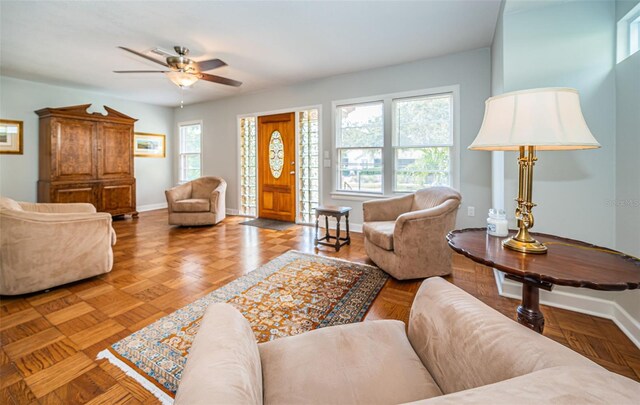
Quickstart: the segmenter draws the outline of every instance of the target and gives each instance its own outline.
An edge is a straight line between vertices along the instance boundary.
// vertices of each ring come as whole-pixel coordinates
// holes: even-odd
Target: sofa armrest
[[[263,404],[262,373],[260,358],[255,336],[248,321],[230,304],[218,303],[210,305],[202,319],[200,328],[190,349],[188,357],[174,401],[174,405],[211,404]]]
[[[568,405],[579,404],[636,404],[640,395],[640,384],[627,378],[608,371],[589,368],[567,367],[563,366],[542,370],[493,384],[459,392],[414,402],[404,405],[443,405],[476,404],[562,404]]]
[[[422,361],[444,393],[451,393],[495,383],[539,370],[557,366],[600,367],[586,358],[506,317],[459,288],[438,277],[423,281],[411,308],[408,332],[409,340]]]
[[[381,221],[392,221],[402,214],[410,211],[414,196],[413,194],[385,199],[365,201],[363,204],[364,222]]]
[[[170,209],[172,208],[172,204],[177,201],[186,199],[190,198],[191,194],[192,186],[190,182],[183,184],[179,185],[165,191],[165,195]]]
[[[37,203],[19,202],[20,206],[26,211],[44,213],[96,213],[96,209],[95,206],[89,203]]]

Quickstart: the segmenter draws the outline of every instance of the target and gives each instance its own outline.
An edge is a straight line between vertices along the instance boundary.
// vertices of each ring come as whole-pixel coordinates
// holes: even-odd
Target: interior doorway
[[[295,112],[285,113],[258,117],[258,160],[258,217],[291,222],[295,222],[296,216],[296,148],[295,125]]]

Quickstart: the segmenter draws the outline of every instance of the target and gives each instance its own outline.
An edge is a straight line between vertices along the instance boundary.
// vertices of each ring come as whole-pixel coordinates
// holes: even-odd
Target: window
[[[256,117],[246,117],[239,120],[241,144],[240,146],[241,152],[240,160],[241,162],[241,196],[240,215],[257,216],[257,164],[256,160],[257,142]]]
[[[185,123],[179,124],[179,182],[186,182],[201,177],[201,145],[202,125],[199,121],[198,123]]]
[[[629,28],[630,37],[629,39],[630,55],[640,50],[640,14],[630,23]]]
[[[376,193],[383,193],[383,179],[382,152],[384,145],[384,123],[383,118],[384,106],[382,102],[364,104],[342,105],[337,107],[336,113],[337,119],[337,139],[338,179],[337,190]]]
[[[311,109],[298,112],[299,170],[299,213],[298,220],[302,223],[312,223],[315,219],[315,209],[319,204],[320,185],[319,172],[319,109]]]
[[[409,192],[432,186],[451,185],[450,169],[451,165],[451,149],[453,145],[452,110],[452,98],[451,94],[433,96],[393,99],[393,116],[394,180],[393,191],[402,192]]]
[[[617,56],[616,61],[619,63],[640,50],[640,4],[638,4],[633,8],[622,18],[617,22]]]
[[[424,188],[443,185],[457,187],[457,148],[456,99],[458,92],[457,85],[435,89],[386,95],[350,101],[334,102],[335,138],[335,169],[336,177],[335,194],[353,193],[389,195],[395,193],[412,192]]]

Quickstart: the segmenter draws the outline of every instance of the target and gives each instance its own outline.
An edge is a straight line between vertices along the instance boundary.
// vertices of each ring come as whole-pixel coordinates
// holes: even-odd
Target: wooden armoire
[[[91,104],[57,108],[46,108],[36,111],[40,118],[39,131],[39,167],[38,202],[64,203],[81,202],[93,204],[98,211],[106,212],[116,215],[130,214],[134,217],[138,215],[136,208],[136,181],[134,175],[133,142],[133,127],[136,120],[106,106],[107,116],[100,113],[88,113],[87,109]]]

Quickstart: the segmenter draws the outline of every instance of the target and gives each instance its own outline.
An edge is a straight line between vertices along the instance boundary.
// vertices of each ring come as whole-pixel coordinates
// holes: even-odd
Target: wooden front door
[[[259,218],[264,218],[295,222],[296,207],[295,144],[295,116],[294,112],[258,117],[258,196]]]

